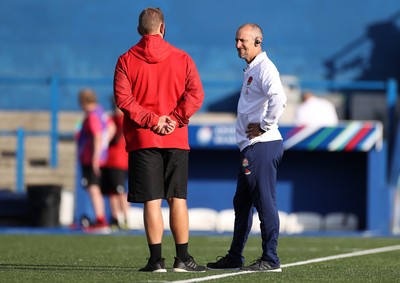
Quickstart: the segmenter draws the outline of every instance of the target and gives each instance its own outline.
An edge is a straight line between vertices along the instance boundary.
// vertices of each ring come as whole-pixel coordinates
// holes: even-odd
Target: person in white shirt
[[[302,95],[302,103],[298,105],[296,109],[294,123],[299,126],[325,126],[323,127],[336,126],[339,121],[337,113],[334,105],[329,100],[315,96],[311,91],[305,91]]]
[[[283,144],[282,137],[278,129],[278,120],[282,114],[286,105],[286,96],[280,78],[278,70],[262,49],[263,34],[261,28],[256,24],[251,23],[240,26],[236,34],[236,46],[239,57],[247,61],[247,66],[244,70],[244,78],[237,109],[236,136],[241,158],[236,190],[233,202],[235,213],[234,233],[230,248],[227,255],[207,264],[208,269],[238,269],[245,270],[278,272],[282,271],[277,253],[277,248],[279,232],[279,219],[276,201],[276,187],[277,169],[283,155]],[[252,226],[253,212],[253,206],[257,210],[261,224],[262,254],[253,264],[244,267],[243,251]]]

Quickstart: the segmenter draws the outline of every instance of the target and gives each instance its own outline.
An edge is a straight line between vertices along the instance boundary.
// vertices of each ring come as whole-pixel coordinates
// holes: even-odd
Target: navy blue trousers
[[[233,259],[244,261],[242,254],[252,226],[253,216],[253,207],[255,207],[259,215],[262,241],[262,259],[267,261],[273,266],[281,265],[277,253],[277,248],[279,232],[279,218],[276,200],[276,189],[277,169],[283,154],[283,141],[272,141],[270,142],[259,142],[245,148],[241,153],[241,164],[238,176],[236,191],[233,202],[235,213],[234,233],[230,249],[228,253]]]

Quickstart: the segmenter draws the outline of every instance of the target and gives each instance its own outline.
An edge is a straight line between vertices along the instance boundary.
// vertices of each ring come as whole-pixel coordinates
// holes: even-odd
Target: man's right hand
[[[152,130],[156,133],[162,135],[166,135],[171,134],[174,130],[176,126],[176,121],[172,120],[169,116],[160,116],[159,118],[158,125],[153,127]]]

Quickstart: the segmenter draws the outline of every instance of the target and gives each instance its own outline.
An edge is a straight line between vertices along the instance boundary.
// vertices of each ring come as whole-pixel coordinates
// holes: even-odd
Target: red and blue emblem
[[[252,83],[253,79],[254,78],[250,76],[247,81],[247,86],[248,86]]]

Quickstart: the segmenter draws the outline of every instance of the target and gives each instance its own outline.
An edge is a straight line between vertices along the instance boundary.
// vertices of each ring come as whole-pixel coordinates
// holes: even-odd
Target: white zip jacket
[[[261,52],[244,70],[244,78],[237,109],[236,136],[238,146],[241,151],[248,146],[260,142],[265,142],[283,139],[278,129],[278,120],[282,114],[286,105],[286,96],[280,78],[279,73],[276,67],[268,57],[266,52]],[[259,123],[261,128],[266,131],[260,136],[250,140],[246,137],[246,133],[247,126],[252,123]]]

